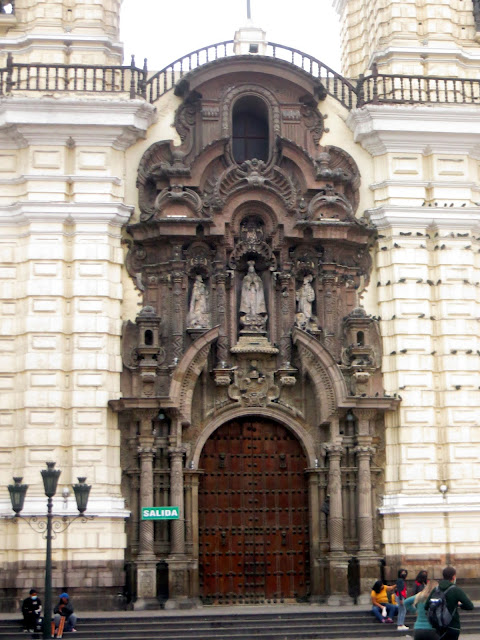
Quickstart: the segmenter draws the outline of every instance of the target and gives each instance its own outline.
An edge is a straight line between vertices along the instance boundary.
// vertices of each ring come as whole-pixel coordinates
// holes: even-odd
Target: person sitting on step
[[[59,603],[54,607],[54,617],[55,629],[57,629],[60,623],[60,618],[65,616],[65,625],[64,630],[67,632],[77,632],[75,627],[77,618],[74,612],[73,606],[70,602],[68,593],[65,592],[60,595]]]
[[[381,580],[377,580],[374,584],[371,592],[372,612],[380,623],[393,623],[393,617],[398,613],[398,607],[388,601],[388,592],[395,590],[395,585],[390,586],[384,585]]]

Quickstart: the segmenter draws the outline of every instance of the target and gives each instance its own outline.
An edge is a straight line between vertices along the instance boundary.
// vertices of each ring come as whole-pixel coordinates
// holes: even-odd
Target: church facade
[[[422,3],[339,0],[336,7],[342,20],[344,78],[310,56],[267,42],[265,34],[250,23],[230,42],[198,52],[154,75],[134,65],[122,66],[118,35],[120,0],[56,2],[53,14],[43,1],[16,0],[0,18],[3,59],[0,80],[2,202],[0,208],[1,335],[0,474],[3,484],[0,529],[6,542],[0,554],[1,607],[8,609],[26,588],[38,583],[44,561],[43,543],[22,520],[13,522],[6,486],[14,475],[30,485],[24,515],[44,513],[39,469],[53,459],[62,470],[61,487],[84,475],[92,486],[88,523],[75,523],[54,541],[54,586],[71,591],[80,604],[94,608],[101,592],[106,607],[127,601],[137,608],[304,601],[335,603],[367,597],[374,579],[394,576],[399,566],[438,574],[445,563],[453,563],[464,580],[476,579],[480,553],[475,535],[480,515],[479,482],[480,327],[479,98],[475,12],[472,7],[432,3],[435,21]],[[54,502],[59,516],[74,514],[67,491]],[[174,513],[172,520],[142,519],[143,508]]]

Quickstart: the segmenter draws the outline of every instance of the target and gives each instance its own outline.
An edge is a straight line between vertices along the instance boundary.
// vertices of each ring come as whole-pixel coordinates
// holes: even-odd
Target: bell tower
[[[344,0],[334,0],[334,5],[340,17],[341,25],[342,68],[344,76],[353,78],[366,73],[376,64],[380,73],[415,75],[436,75],[456,77],[475,77],[474,67],[478,66],[480,58],[479,40],[480,21],[476,20],[478,13],[478,2],[469,0],[451,2],[447,0]]]
[[[88,64],[101,65],[122,65],[123,49],[119,39],[120,8],[123,0],[12,0],[8,2],[1,2],[4,8],[0,16],[0,46],[2,57],[11,53],[16,63]]]

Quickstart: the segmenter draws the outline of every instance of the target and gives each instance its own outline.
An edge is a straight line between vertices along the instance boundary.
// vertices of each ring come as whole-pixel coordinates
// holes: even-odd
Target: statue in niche
[[[209,327],[208,300],[208,291],[201,275],[197,273],[192,291],[188,316],[187,317],[187,326],[190,328],[207,328]]]
[[[297,309],[296,318],[296,325],[300,328],[305,330],[317,328],[317,320],[312,311],[312,304],[315,299],[315,292],[312,286],[313,277],[310,273],[304,277],[302,286],[296,292]]]
[[[265,301],[263,282],[255,270],[255,261],[251,260],[248,263],[248,271],[243,279],[242,284],[240,308],[240,322],[244,328],[244,332],[264,332],[266,327],[267,318],[268,318]]]

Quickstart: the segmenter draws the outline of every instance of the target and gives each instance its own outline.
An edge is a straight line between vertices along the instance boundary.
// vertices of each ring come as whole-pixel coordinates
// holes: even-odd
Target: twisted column
[[[181,447],[172,447],[168,450],[170,457],[170,495],[171,505],[179,507],[179,519],[172,521],[172,531],[171,554],[185,554],[185,532],[184,525],[185,521],[184,500],[183,458],[185,453],[185,449]]]
[[[374,549],[373,523],[372,508],[372,493],[370,463],[371,458],[375,451],[374,447],[358,445],[354,450],[357,457],[357,466],[358,470],[357,475],[358,509],[358,526],[359,548],[360,552],[364,552],[373,553]]]
[[[154,506],[153,487],[153,460],[155,452],[153,445],[154,441],[154,437],[139,437],[140,445],[138,448],[138,453],[140,457],[140,507]],[[150,559],[154,557],[154,521],[142,520],[140,522],[139,547],[139,559]]]
[[[328,494],[330,498],[329,507],[329,539],[331,552],[344,552],[343,519],[342,491],[341,468],[341,458],[344,452],[343,447],[337,444],[331,444],[326,446],[326,450],[329,458],[328,489]]]

